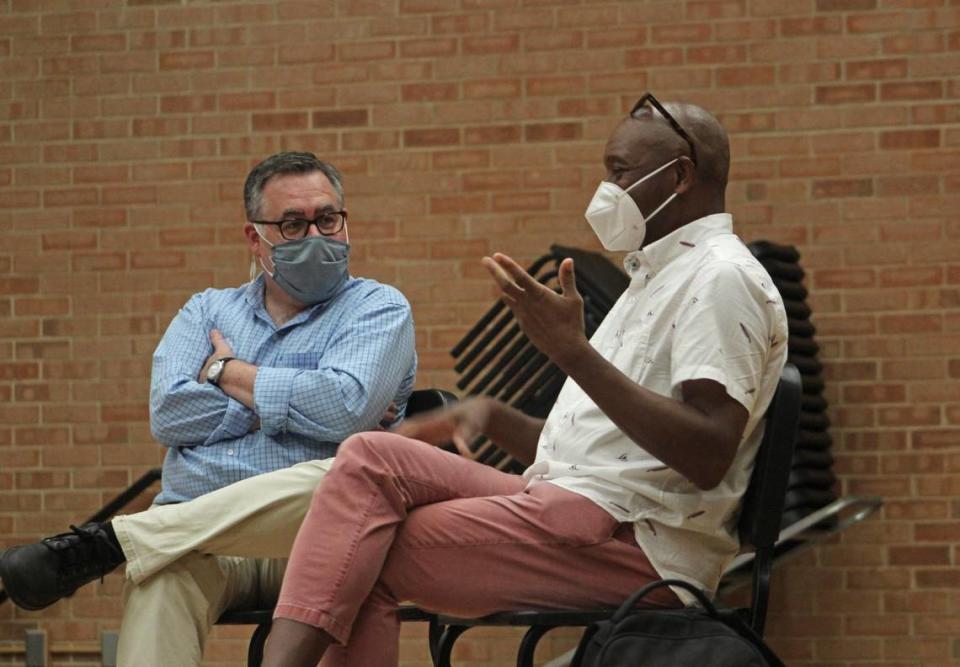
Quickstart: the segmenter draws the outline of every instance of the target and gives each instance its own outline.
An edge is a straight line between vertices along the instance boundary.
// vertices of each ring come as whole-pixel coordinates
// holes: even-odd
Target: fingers
[[[470,444],[479,436],[480,432],[476,425],[456,413],[454,409],[440,410],[406,420],[392,429],[393,433],[438,446],[446,445],[452,442],[460,455],[470,459],[476,459],[475,453],[470,449]]]
[[[398,414],[398,410],[395,402],[391,402],[379,422],[379,425],[384,428],[389,427],[396,419]]]
[[[233,354],[232,348],[226,339],[218,329],[214,328],[209,333],[209,337],[214,349],[214,356],[228,356]]]
[[[461,456],[470,460],[476,460],[476,454],[469,448],[469,443],[461,433],[457,432],[453,435],[452,440],[458,452]]]
[[[564,296],[573,296],[579,294],[576,286],[574,264],[573,258],[566,258],[560,264],[558,272],[559,282]]]
[[[408,418],[392,429],[393,432],[406,437],[417,439],[430,444],[441,445],[450,442],[454,427],[452,423],[445,418],[428,413],[422,417]]]
[[[513,281],[495,261],[489,257],[485,257],[480,261],[490,274],[498,286],[501,292],[508,302],[514,302],[523,295],[523,290],[517,285]]]
[[[500,253],[496,253],[492,256],[495,263],[506,273],[519,288],[525,291],[534,290],[542,286],[538,282],[531,277],[524,269],[511,258],[504,254]]]
[[[420,439],[418,436],[420,429],[419,420],[412,418],[408,418],[392,428],[391,432],[407,437],[412,438]]]
[[[540,299],[550,290],[530,276],[522,267],[509,257],[501,253],[496,253],[491,257],[484,257],[482,262],[500,288],[509,305],[523,298]]]

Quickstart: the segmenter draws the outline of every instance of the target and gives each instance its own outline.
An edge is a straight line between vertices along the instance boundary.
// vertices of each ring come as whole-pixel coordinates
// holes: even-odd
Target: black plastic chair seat
[[[811,503],[798,505],[790,508],[786,508],[784,512],[784,521],[789,525],[795,524],[824,507],[824,505]],[[827,516],[817,525],[827,528],[832,527],[838,520],[836,516]]]
[[[428,390],[418,390],[413,392],[408,400],[406,412],[408,415],[412,415],[446,407],[454,403],[458,400],[456,395],[451,392],[437,389],[430,389]]]
[[[465,618],[443,615],[437,615],[437,621],[444,626],[450,625],[459,626],[465,625],[476,626],[550,626],[551,628],[567,626],[580,626],[609,618],[616,610],[615,608],[605,609],[598,608],[589,610],[580,609],[536,610],[526,610],[511,612],[501,612],[478,618]]]
[[[429,621],[435,617],[435,615],[412,605],[406,605],[399,608],[398,613],[399,619],[403,622],[408,622]]]
[[[238,609],[225,611],[218,619],[217,624],[232,625],[258,625],[272,622],[273,609],[260,609],[240,610]]]

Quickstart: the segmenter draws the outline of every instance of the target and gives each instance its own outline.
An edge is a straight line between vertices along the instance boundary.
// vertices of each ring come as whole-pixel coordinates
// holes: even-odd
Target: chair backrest
[[[750,624],[759,635],[763,635],[769,592],[769,581],[774,549],[779,533],[784,503],[791,467],[801,407],[802,386],[800,373],[793,364],[787,363],[782,371],[776,392],[767,410],[764,434],[756,456],[753,473],[744,499],[738,526],[741,543],[755,547],[753,574]]]

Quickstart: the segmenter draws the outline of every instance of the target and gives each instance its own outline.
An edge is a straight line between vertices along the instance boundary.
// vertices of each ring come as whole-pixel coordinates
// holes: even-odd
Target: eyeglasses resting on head
[[[679,123],[653,95],[652,93],[647,92],[638,100],[630,112],[630,116],[634,117],[638,111],[642,109],[648,104],[656,110],[662,116],[666,119],[671,126],[688,144],[690,151],[690,159],[696,167],[697,161],[696,150],[692,138],[682,127]]]

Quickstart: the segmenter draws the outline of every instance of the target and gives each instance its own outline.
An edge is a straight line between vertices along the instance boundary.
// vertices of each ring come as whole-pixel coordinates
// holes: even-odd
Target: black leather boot
[[[125,557],[114,537],[101,523],[89,523],[79,527],[71,526],[71,532],[50,537],[36,543],[10,548],[0,556],[0,579],[7,594],[16,605],[26,610],[39,610],[71,594],[81,586],[96,579],[100,579],[126,561]]]

